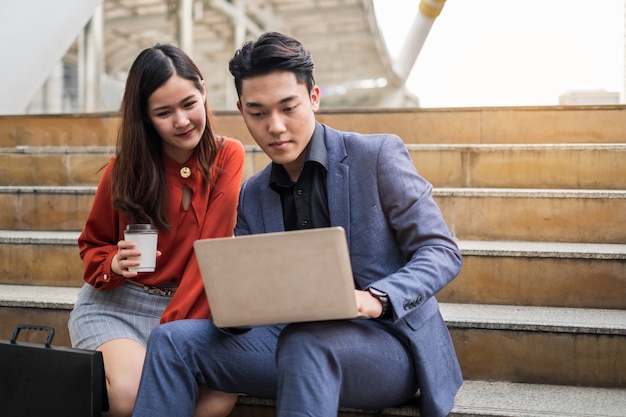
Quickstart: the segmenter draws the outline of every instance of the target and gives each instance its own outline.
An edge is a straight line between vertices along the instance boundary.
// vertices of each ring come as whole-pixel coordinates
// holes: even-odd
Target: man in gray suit
[[[399,405],[419,394],[418,406],[423,417],[442,417],[449,413],[463,379],[447,328],[434,295],[458,275],[462,263],[460,253],[431,194],[432,186],[416,172],[402,139],[394,135],[368,135],[337,131],[315,120],[320,101],[320,88],[314,84],[312,57],[297,40],[278,33],[267,33],[239,49],[229,63],[239,98],[237,105],[254,140],[273,162],[242,185],[235,234],[242,235],[341,225],[346,231],[354,276],[355,294],[361,315],[368,319],[300,323],[255,327],[244,333],[219,331],[210,320],[180,320],[158,327],[151,335],[134,417],[193,416],[198,385],[214,390],[276,399],[278,416],[336,416],[339,405],[369,410]],[[276,258],[276,264],[291,260]],[[319,297],[324,297],[324,288],[319,288]],[[263,299],[249,301],[263,303]]]

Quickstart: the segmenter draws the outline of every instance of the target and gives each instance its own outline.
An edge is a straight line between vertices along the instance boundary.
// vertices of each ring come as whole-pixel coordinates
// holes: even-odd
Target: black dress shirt
[[[328,170],[328,156],[324,138],[324,130],[320,124],[316,123],[315,131],[305,151],[307,153],[301,174],[296,182],[292,182],[283,166],[279,164],[273,163],[270,178],[270,188],[280,195],[282,205],[285,230],[293,230],[317,228],[330,226],[330,220],[327,193],[326,179]]]

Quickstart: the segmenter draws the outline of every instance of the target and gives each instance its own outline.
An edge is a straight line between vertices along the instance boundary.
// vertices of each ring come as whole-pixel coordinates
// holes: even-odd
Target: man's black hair
[[[266,74],[277,71],[285,71],[294,73],[298,82],[304,84],[310,93],[315,83],[313,75],[314,65],[310,52],[296,39],[277,32],[266,32],[255,41],[248,41],[235,53],[229,64],[229,70],[233,76],[238,96],[241,96],[241,86],[244,79]]]

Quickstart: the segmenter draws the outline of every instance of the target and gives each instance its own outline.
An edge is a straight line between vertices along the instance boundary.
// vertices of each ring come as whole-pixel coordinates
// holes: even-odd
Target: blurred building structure
[[[228,60],[242,43],[267,31],[280,31],[294,36],[303,42],[313,55],[316,63],[316,80],[322,89],[324,107],[392,107],[419,106],[418,98],[405,87],[405,82],[433,23],[443,7],[445,0],[422,0],[399,58],[394,61],[389,54],[377,22],[372,0],[47,0],[27,0],[3,5],[4,12],[0,18],[0,45],[10,65],[0,70],[0,114],[94,112],[118,110],[127,71],[140,51],[158,42],[176,44],[188,52],[200,67],[206,79],[210,103],[215,110],[234,110],[236,98],[232,78],[228,71]]]
[[[595,105],[616,104],[620,104],[620,96],[619,92],[614,92],[603,90],[571,90],[573,91],[568,91],[559,96],[559,105]]]

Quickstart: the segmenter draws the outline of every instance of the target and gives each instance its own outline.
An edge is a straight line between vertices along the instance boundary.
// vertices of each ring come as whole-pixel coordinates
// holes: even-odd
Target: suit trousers
[[[418,388],[413,365],[406,343],[393,333],[390,326],[375,320],[349,320],[297,323],[287,325],[255,327],[242,334],[227,333],[215,327],[211,320],[178,320],[157,327],[150,336],[134,417],[192,417],[199,384],[220,391],[248,394],[252,396],[276,399],[277,416],[336,416],[339,406],[363,409],[377,409],[397,405],[411,399]]]

